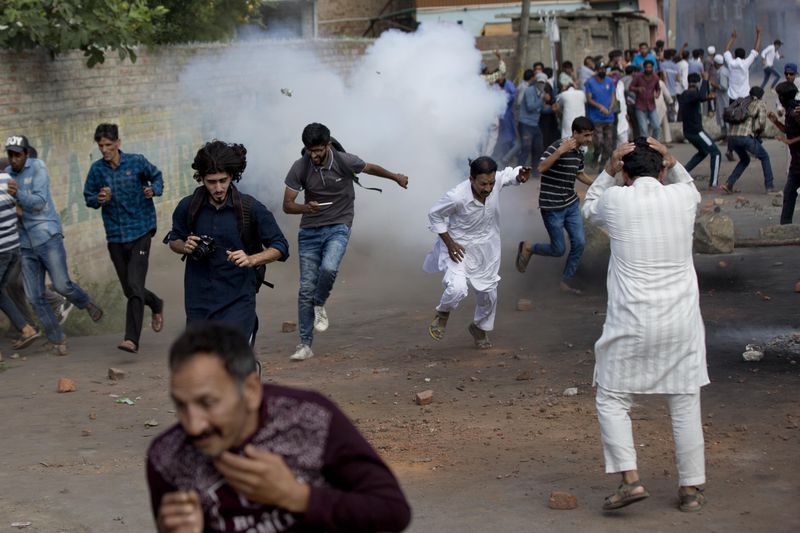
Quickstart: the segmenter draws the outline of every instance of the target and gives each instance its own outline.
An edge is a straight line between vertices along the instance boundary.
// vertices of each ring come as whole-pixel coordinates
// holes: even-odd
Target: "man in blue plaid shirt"
[[[94,139],[102,155],[90,168],[84,188],[84,195],[87,206],[94,209],[101,208],[109,253],[127,300],[125,338],[117,347],[132,354],[138,351],[145,305],[152,310],[151,328],[157,332],[163,329],[163,300],[145,287],[151,241],[156,229],[156,213],[152,197],[161,195],[163,191],[162,172],[142,155],[125,153],[120,150],[121,141],[117,124],[101,124],[96,128]]]

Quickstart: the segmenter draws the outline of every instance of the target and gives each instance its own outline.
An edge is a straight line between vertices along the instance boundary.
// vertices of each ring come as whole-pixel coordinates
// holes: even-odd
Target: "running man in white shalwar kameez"
[[[498,173],[495,161],[483,155],[470,163],[470,177],[446,193],[429,212],[429,229],[441,237],[424,261],[423,270],[427,272],[445,272],[443,281],[444,291],[434,320],[429,327],[429,332],[436,341],[443,338],[449,314],[468,294],[468,287],[475,289],[477,302],[473,321],[468,328],[478,348],[491,348],[487,332],[492,330],[495,317],[501,253],[500,226],[500,193],[506,186],[524,183],[530,178],[531,167],[506,168]]]
[[[688,172],[654,139],[639,139],[616,150],[606,169],[588,190],[582,212],[589,222],[606,227],[610,238],[611,254],[607,278],[608,304],[602,335],[596,344],[594,382],[597,387],[596,403],[601,432],[607,473],[622,473],[622,484],[604,503],[603,510],[615,509],[643,499],[649,495],[639,479],[630,416],[633,394],[662,394],[667,396],[676,446],[681,511],[698,511],[706,501],[699,486],[705,483],[704,445],[700,406],[700,388],[708,383],[704,328],[699,305],[699,293],[692,255],[693,231],[697,207],[701,199]],[[621,170],[625,186],[614,177]]]

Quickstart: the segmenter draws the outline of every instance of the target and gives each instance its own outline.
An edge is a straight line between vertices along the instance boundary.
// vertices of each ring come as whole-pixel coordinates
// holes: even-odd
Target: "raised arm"
[[[362,171],[362,172],[394,181],[400,186],[406,190],[408,186],[408,177],[403,174],[396,173],[389,171],[377,164],[367,163]]]
[[[756,28],[754,50],[758,51],[759,49],[760,51],[761,39],[762,30],[761,26],[757,25]]]
[[[735,41],[737,37],[737,33],[736,30],[733,30],[726,44],[725,48],[725,52],[730,52]]]

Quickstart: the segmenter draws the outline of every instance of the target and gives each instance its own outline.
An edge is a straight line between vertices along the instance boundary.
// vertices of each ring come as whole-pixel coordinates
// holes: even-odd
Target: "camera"
[[[191,258],[197,261],[205,259],[215,252],[216,246],[213,237],[206,235],[198,235],[198,240],[194,249],[191,254]]]

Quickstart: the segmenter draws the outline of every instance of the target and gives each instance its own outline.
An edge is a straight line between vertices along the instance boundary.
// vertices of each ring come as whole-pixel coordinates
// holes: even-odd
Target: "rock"
[[[607,264],[608,257],[610,253],[610,240],[605,230],[585,220],[584,221],[585,245],[583,257],[581,258],[599,264]]]
[[[782,207],[783,203],[783,199],[782,194],[772,196],[771,205],[777,207]]]
[[[420,392],[415,395],[415,403],[418,405],[427,405],[432,403],[433,399],[433,394],[434,394],[432,390],[426,390],[421,392]]]
[[[737,197],[735,202],[737,206],[745,206],[750,204],[749,200],[744,197],[741,196]]]
[[[551,509],[562,510],[569,510],[577,508],[577,500],[576,496],[568,492],[562,491],[554,491],[549,495],[548,505]]]
[[[532,373],[528,370],[526,370],[521,372],[517,375],[515,379],[518,381],[522,381],[531,380],[532,378]]]
[[[734,225],[732,219],[726,215],[715,213],[711,213],[698,216],[695,223],[694,232],[694,252],[708,254],[729,253],[733,252],[734,246]]]
[[[20,357],[18,353],[13,353],[10,357],[10,359],[19,359]]]
[[[296,322],[292,321],[284,321],[282,324],[281,331],[284,333],[290,333],[296,331],[297,327],[297,326]]]
[[[760,228],[759,233],[762,239],[787,240],[800,239],[800,224],[785,224],[783,225],[773,225]]]
[[[112,367],[108,369],[108,378],[113,381],[118,381],[124,379],[126,375],[126,372],[116,368]]]
[[[800,333],[795,333],[776,337],[768,341],[764,350],[767,355],[773,356],[781,358],[784,357],[796,359],[800,357]]]
[[[726,201],[722,198],[716,198],[713,200],[713,204],[719,206],[723,205],[725,202]]]
[[[578,388],[576,387],[570,387],[572,388],[568,388],[563,391],[563,396],[576,396],[578,393]]]
[[[530,311],[532,308],[532,301],[528,299],[519,299],[517,303],[517,310],[520,311]]]
[[[75,391],[77,387],[75,382],[72,379],[61,377],[58,382],[58,393],[66,393]]]
[[[91,412],[88,416],[90,420],[96,420],[97,418],[97,417],[96,413]]]
[[[722,269],[727,268],[728,264],[726,261],[719,261],[718,263],[718,267]]]
[[[158,421],[155,419],[150,419],[146,421],[145,421],[144,425],[148,428],[151,427],[155,427],[159,425]]]
[[[746,347],[745,352],[743,352],[742,356],[745,361],[760,361],[764,356],[763,348],[757,345],[752,344],[748,344]]]
[[[83,429],[82,432],[82,436],[86,437],[92,435],[92,431],[89,429]]]

